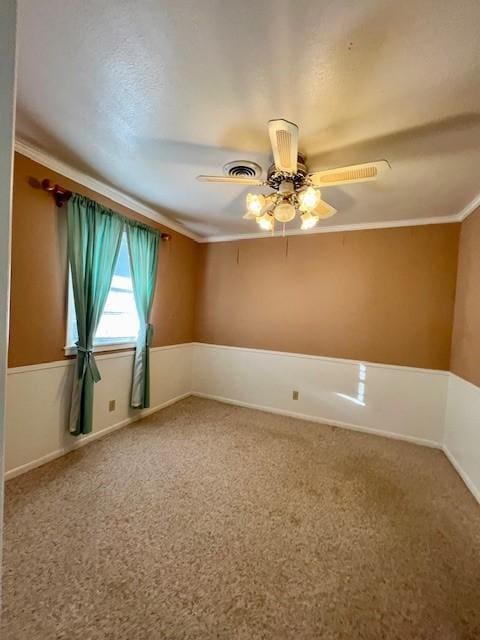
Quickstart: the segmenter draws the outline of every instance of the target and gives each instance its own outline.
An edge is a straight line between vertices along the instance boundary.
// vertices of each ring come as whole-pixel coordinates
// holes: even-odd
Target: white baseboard
[[[191,396],[209,399],[228,404],[262,411],[274,414],[283,415],[303,420],[365,433],[372,435],[380,436],[438,449],[444,449],[441,443],[422,438],[400,434],[388,431],[371,428],[312,415],[305,414],[241,401],[194,391],[191,391]]]
[[[109,434],[110,433],[130,424],[138,421],[191,395],[189,391],[148,409],[140,410],[138,414],[111,425],[97,432],[93,432],[78,439],[69,446],[55,450],[42,457],[12,469],[5,473],[5,480],[11,479],[49,462],[70,452],[86,445]]]
[[[447,446],[443,445],[442,449],[447,458],[454,468],[469,490],[475,498],[480,505],[480,492],[477,488],[474,483],[468,475],[463,469],[460,464],[454,456],[449,450]]]

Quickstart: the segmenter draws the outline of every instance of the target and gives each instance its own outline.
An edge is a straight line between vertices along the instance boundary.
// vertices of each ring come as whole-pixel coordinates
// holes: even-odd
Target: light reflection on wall
[[[359,371],[358,376],[357,391],[356,396],[352,396],[345,394],[341,393],[337,393],[336,395],[352,402],[361,406],[365,406],[366,376],[366,366],[363,364],[359,364]]]

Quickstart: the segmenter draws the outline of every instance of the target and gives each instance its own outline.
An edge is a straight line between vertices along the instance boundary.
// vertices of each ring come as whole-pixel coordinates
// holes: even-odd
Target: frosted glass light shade
[[[282,202],[275,207],[274,212],[274,216],[276,220],[282,223],[286,223],[294,219],[296,212],[294,206],[287,202]]]
[[[264,215],[257,217],[256,221],[262,230],[267,231],[271,231],[273,228],[274,220],[272,215],[268,213],[265,213]]]
[[[313,228],[317,223],[319,218],[316,215],[312,215],[311,213],[307,211],[301,215],[302,222],[301,227],[302,230],[305,230]]]
[[[247,211],[257,216],[260,215],[266,203],[265,198],[262,194],[253,194],[249,193],[246,197],[246,205]]]
[[[316,207],[320,200],[321,195],[319,190],[314,188],[310,186],[306,189],[299,192],[298,197],[300,205],[300,209],[303,211],[312,211]]]

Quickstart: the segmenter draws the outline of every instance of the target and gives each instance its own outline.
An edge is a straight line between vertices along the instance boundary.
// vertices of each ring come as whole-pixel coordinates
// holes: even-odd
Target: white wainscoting
[[[103,379],[95,386],[94,429],[92,434],[75,438],[66,433],[69,392],[73,367],[71,360],[9,369],[7,382],[6,478],[12,477],[46,462],[90,441],[191,394],[254,408],[409,441],[428,446],[442,448],[475,497],[480,501],[480,388],[448,372],[253,349],[193,343],[151,349],[151,409],[136,412],[128,406],[133,356],[132,352],[105,354],[97,357]],[[116,400],[116,411],[108,412],[108,401]],[[292,390],[299,390],[299,400],[292,400]]]
[[[7,380],[6,478],[13,477],[59,456],[72,449],[172,403],[190,394],[192,367],[192,346],[190,343],[151,349],[151,408],[143,411],[131,409],[129,405],[133,352],[114,353],[96,356],[102,379],[95,385],[94,408],[94,431],[86,436],[73,437],[66,430],[73,361],[63,361],[9,369]],[[116,409],[110,413],[107,406],[110,400],[116,400]]]
[[[397,366],[383,365],[297,354],[195,343],[193,349],[192,394],[241,405],[405,440],[442,449],[449,372]],[[292,390],[299,390],[299,400],[292,400]]]
[[[450,374],[447,399],[445,428],[444,449],[445,453],[476,499],[480,502],[480,388],[454,374]]]

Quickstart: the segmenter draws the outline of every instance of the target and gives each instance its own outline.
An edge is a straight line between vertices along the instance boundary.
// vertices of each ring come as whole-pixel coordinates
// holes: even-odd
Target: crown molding
[[[352,224],[323,227],[317,227],[307,232],[299,228],[288,230],[284,233],[273,236],[271,233],[265,232],[256,233],[205,237],[200,240],[201,243],[209,243],[235,241],[251,239],[304,235],[345,232],[368,230],[407,227],[440,224],[455,223],[460,221],[457,215],[441,216],[436,217],[401,220]]]
[[[480,206],[480,193],[458,213],[457,216],[459,222],[463,221]]]
[[[203,238],[150,207],[121,191],[87,175],[35,146],[17,137],[15,141],[15,150],[19,153],[44,166],[108,198],[113,201],[126,207],[170,229],[199,242],[205,240]]]

